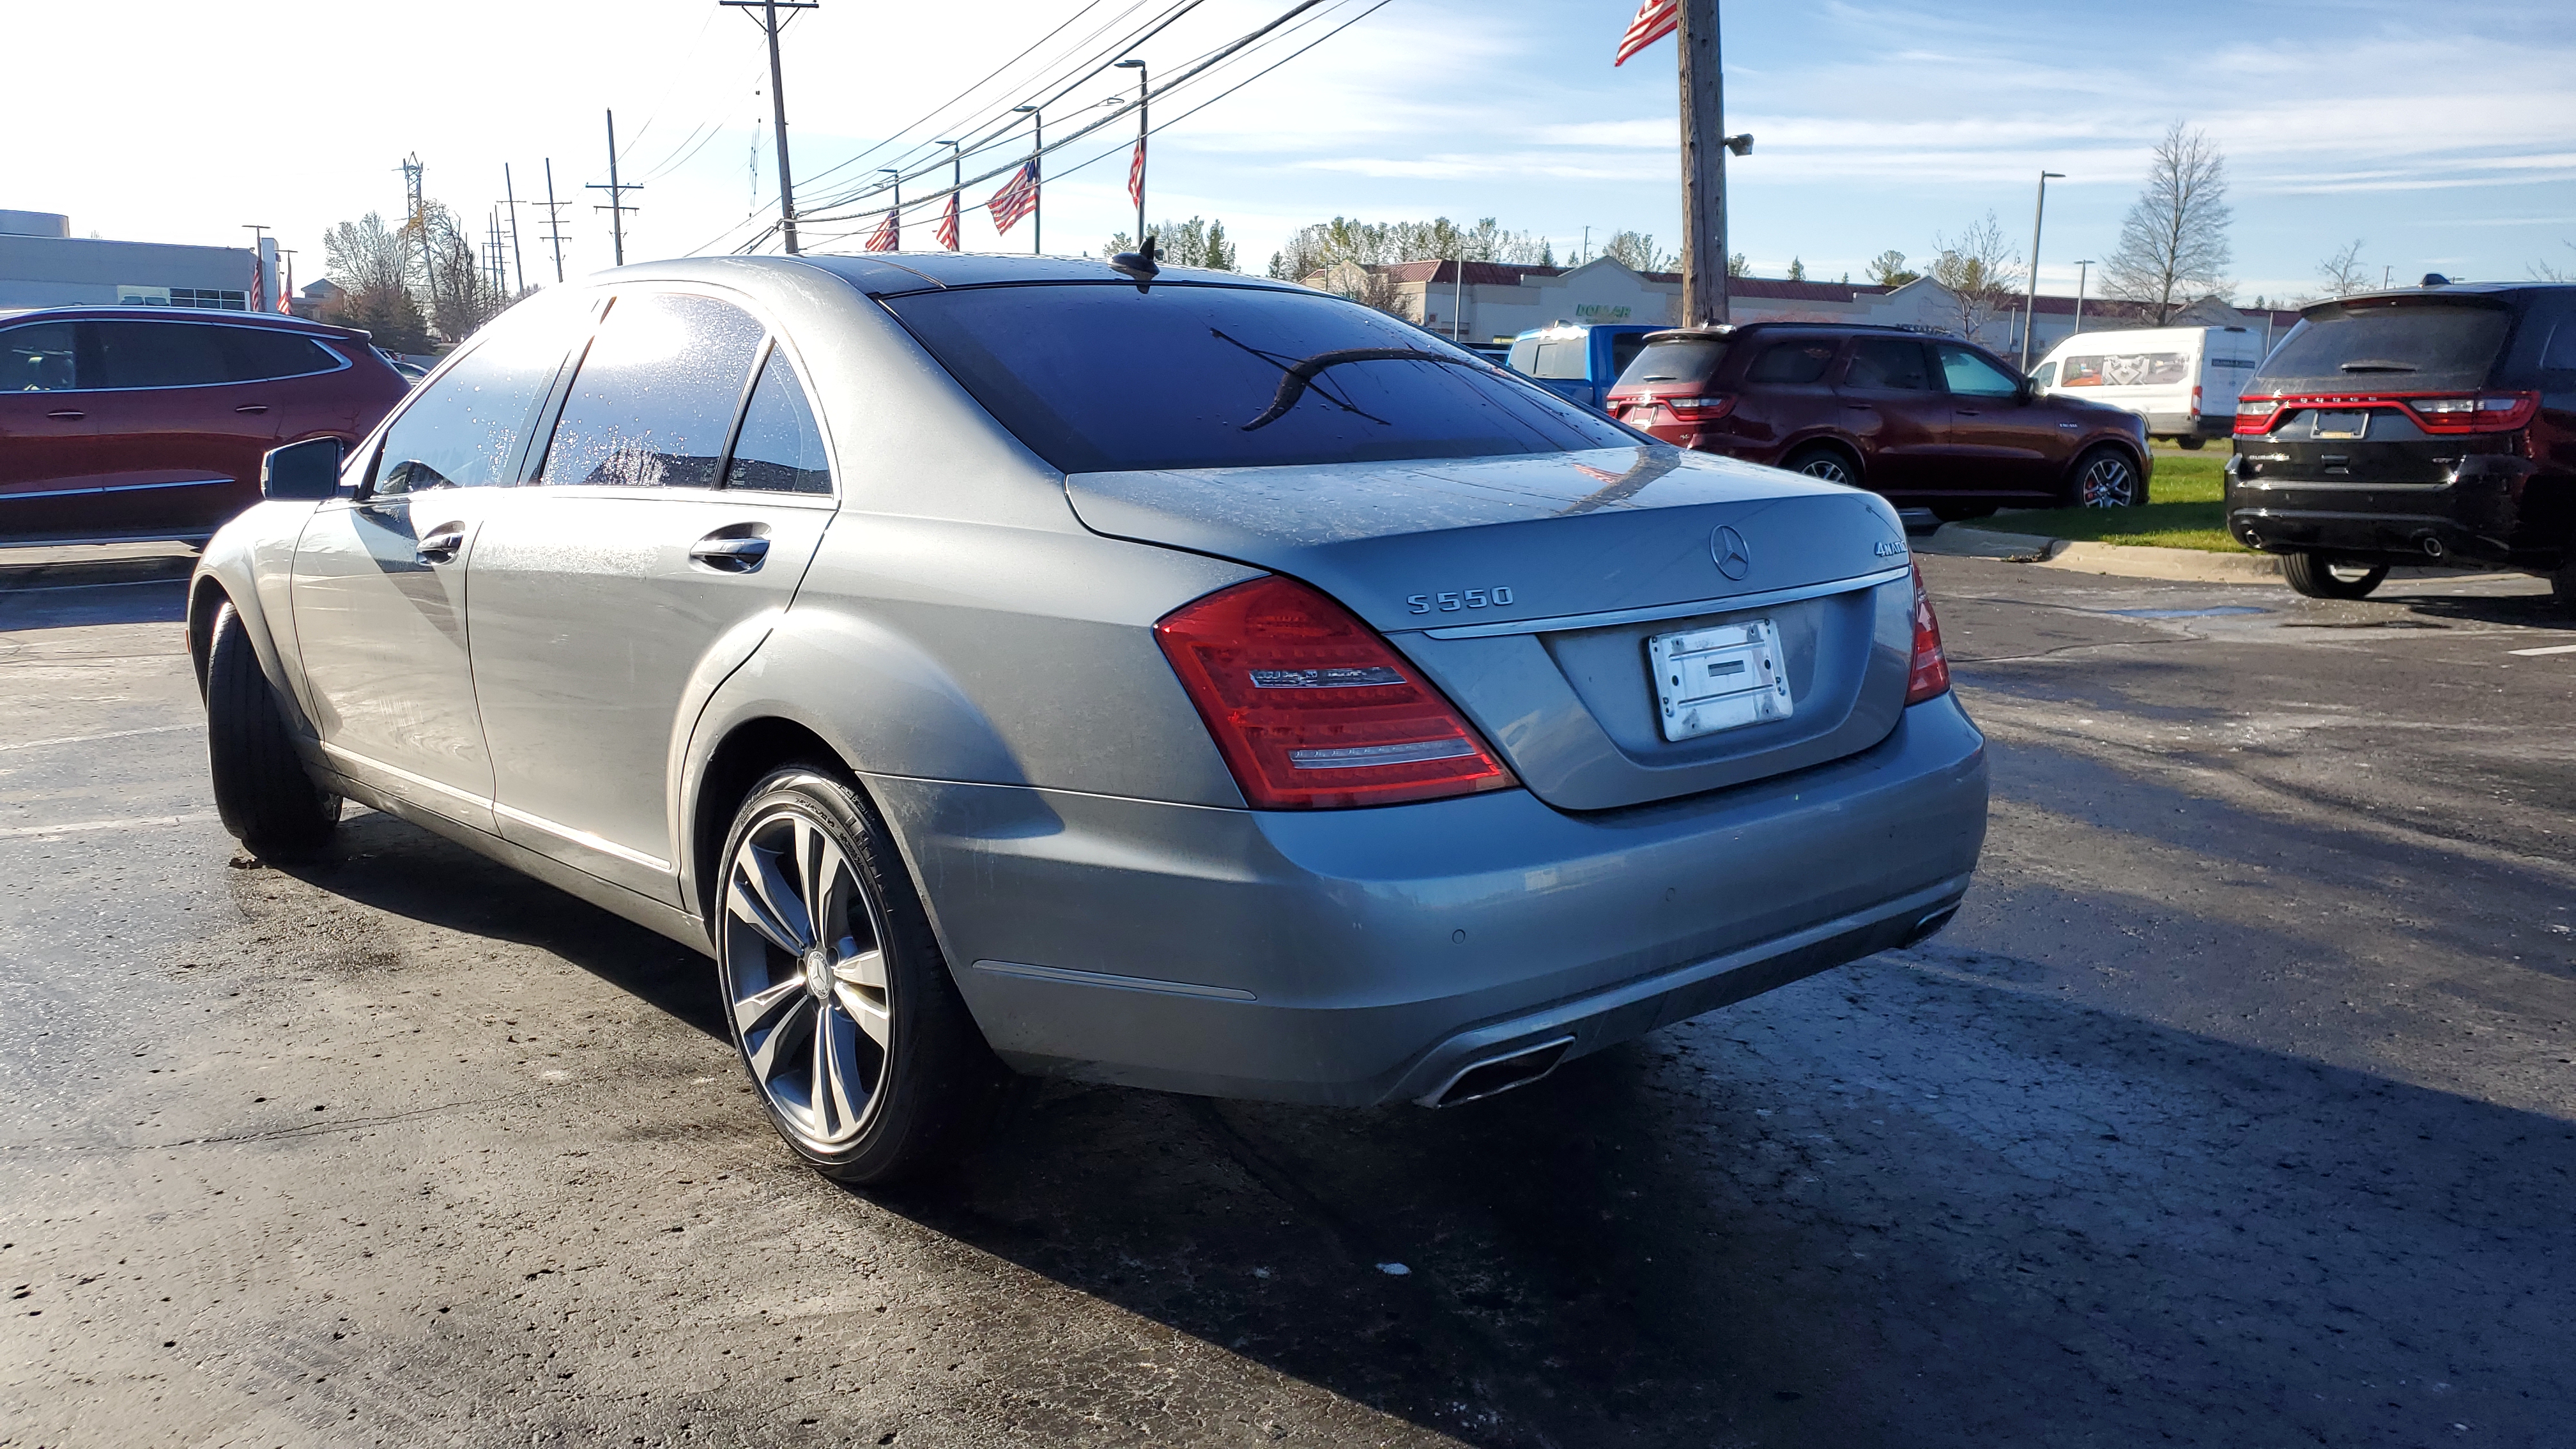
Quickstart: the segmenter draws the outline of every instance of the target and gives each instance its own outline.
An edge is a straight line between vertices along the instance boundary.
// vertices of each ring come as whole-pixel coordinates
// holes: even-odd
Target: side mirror
[[[2024,404],[2032,402],[2038,394],[2038,388],[2035,380],[2025,377],[2019,381],[2016,396],[2018,402]]]
[[[311,439],[270,450],[263,458],[259,485],[264,499],[315,501],[332,498],[338,490],[340,470],[344,454],[344,444],[336,437]]]

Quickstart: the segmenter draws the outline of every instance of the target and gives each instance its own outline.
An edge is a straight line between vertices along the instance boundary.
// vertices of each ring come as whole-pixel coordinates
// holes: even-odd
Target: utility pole
[[[547,199],[544,203],[548,218],[548,237],[552,245],[555,271],[558,283],[564,282],[562,245],[565,238],[560,228],[560,209],[570,203],[557,201],[551,178],[551,157],[544,160]]]
[[[516,213],[515,191],[509,165],[505,163],[505,194],[504,203],[508,209],[509,238],[512,263],[518,286],[513,290],[512,295],[526,290],[524,271]]]
[[[778,12],[819,8],[819,0],[718,0],[721,6],[759,13],[753,17],[763,28],[768,46],[780,200],[780,216],[784,250],[791,255],[800,253],[793,200],[779,44],[779,35],[784,22]]]
[[[431,304],[431,322],[434,327],[440,308],[437,273],[431,245],[423,191],[423,175],[425,168],[414,152],[401,163],[400,168],[405,176],[408,200],[408,225],[419,238],[423,260],[425,281]]]
[[[1031,209],[1033,255],[1042,255],[1042,173],[1043,127],[1040,107],[1033,105],[1013,106],[1014,112],[1029,114],[1033,123],[1033,144],[1029,167],[1034,190]]]
[[[2079,268],[2079,286],[2075,309],[2073,334],[2080,334],[2087,279],[2093,259],[2080,259],[2077,264]]]
[[[1729,323],[1721,52],[1717,0],[1680,0],[1677,45],[1679,56],[1679,114],[1682,185],[1683,253],[1682,326],[1715,326]]]
[[[487,227],[489,238],[487,242],[488,268],[491,275],[496,298],[506,298],[509,294],[505,252],[503,248],[499,213],[496,206],[487,212]]]
[[[1135,155],[1131,164],[1131,189],[1137,210],[1136,246],[1141,252],[1146,238],[1145,172],[1149,127],[1147,114],[1149,91],[1147,62],[1140,58],[1127,58],[1116,62],[1117,68],[1134,68],[1139,72],[1138,127]]]
[[[611,195],[611,203],[606,206],[594,206],[594,210],[608,210],[612,215],[614,265],[624,266],[623,250],[622,217],[625,212],[639,209],[626,206],[623,201],[623,192],[644,189],[642,184],[622,185],[618,178],[613,109],[606,112],[610,180],[608,184],[590,183],[585,188],[607,190]]]
[[[2048,179],[2063,179],[2063,173],[2054,173],[2043,170],[2039,175],[2026,309],[2024,314],[2019,362],[2021,370],[2026,376],[2029,369],[2036,310],[2039,262],[2045,201],[2045,184]]]

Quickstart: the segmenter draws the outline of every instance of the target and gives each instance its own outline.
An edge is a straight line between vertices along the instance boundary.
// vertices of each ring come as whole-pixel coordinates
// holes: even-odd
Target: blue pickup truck
[[[1643,349],[1645,336],[1670,329],[1666,326],[1634,324],[1558,325],[1519,333],[1509,348],[1507,366],[1565,397],[1597,410],[1605,408],[1607,394],[1627,364]]]

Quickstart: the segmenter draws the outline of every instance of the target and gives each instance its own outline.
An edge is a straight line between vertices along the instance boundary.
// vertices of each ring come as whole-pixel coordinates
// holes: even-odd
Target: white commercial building
[[[274,238],[262,238],[257,248],[132,242],[72,237],[67,215],[0,209],[0,310],[72,305],[141,305],[243,310],[276,310],[279,295],[279,256]]]

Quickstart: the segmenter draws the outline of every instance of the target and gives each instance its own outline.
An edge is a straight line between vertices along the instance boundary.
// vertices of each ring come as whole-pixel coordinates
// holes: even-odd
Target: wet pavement
[[[2322,605],[2267,587],[2157,584],[1936,558],[1926,561],[1968,707],[1991,734],[1997,799],[1980,885],[1947,933],[1576,1063],[1539,1086],[1447,1112],[1289,1110],[1057,1084],[1027,1091],[996,1139],[954,1178],[878,1195],[844,1191],[801,1169],[771,1135],[724,1041],[703,960],[394,820],[353,814],[340,861],[285,872],[247,858],[213,821],[173,582],[19,588],[0,602],[0,1289],[0,1444],[740,1443],[2550,1445],[2571,1442],[2576,1308],[2576,652],[2576,629],[2529,579],[2398,580],[2375,600]]]

